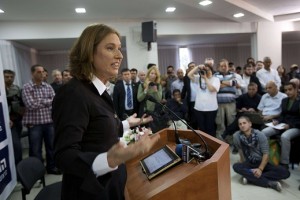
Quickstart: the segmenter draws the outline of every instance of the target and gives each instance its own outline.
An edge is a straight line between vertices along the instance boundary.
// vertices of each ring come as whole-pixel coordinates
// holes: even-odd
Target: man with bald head
[[[278,74],[277,70],[271,68],[272,61],[271,60],[269,57],[265,57],[263,61],[265,67],[257,71],[256,75],[260,82],[263,89],[266,88],[266,84],[270,81],[273,81],[279,89],[281,85],[281,80]]]
[[[182,91],[182,90],[184,83],[183,81],[184,77],[184,73],[182,69],[178,69],[177,72],[177,78],[171,85],[171,94],[173,94],[173,92],[175,89],[179,89],[181,93]]]
[[[269,122],[273,119],[280,116],[281,112],[281,102],[283,98],[287,97],[287,95],[283,93],[278,90],[278,85],[276,85],[274,81],[269,81],[266,85],[266,91],[267,93],[263,95],[260,102],[258,106],[258,109],[261,113],[265,122]]]

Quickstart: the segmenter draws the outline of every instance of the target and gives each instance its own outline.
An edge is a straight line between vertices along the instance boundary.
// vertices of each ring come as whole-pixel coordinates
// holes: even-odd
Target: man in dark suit
[[[137,84],[132,82],[130,70],[126,68],[121,71],[122,76],[122,80],[117,82],[114,88],[113,96],[113,100],[115,108],[117,114],[121,120],[125,120],[128,116],[130,116],[135,113],[138,113],[138,105],[137,96],[138,86]]]

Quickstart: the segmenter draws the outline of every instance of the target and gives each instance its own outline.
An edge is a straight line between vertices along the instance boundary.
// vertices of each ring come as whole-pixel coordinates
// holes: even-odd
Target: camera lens
[[[200,70],[200,74],[203,75],[207,74],[206,73],[206,71],[204,70]]]
[[[149,85],[150,87],[155,86],[155,83],[154,82],[150,82]]]

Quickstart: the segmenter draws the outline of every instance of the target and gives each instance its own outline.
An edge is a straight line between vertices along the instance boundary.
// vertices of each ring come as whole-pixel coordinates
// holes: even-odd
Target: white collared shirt
[[[263,95],[257,108],[258,110],[262,111],[262,115],[264,116],[277,115],[281,113],[281,103],[283,98],[287,97],[287,95],[283,93],[279,92],[273,97],[271,96],[267,93]]]
[[[107,157],[107,152],[106,152],[98,155],[95,159],[92,165],[92,169],[96,177],[103,175],[111,171],[113,171],[117,169],[119,167],[111,168],[109,167]],[[93,76],[92,82],[96,88],[100,95],[102,95],[105,90],[107,89],[104,83],[99,79],[95,76]],[[123,130],[124,132],[129,130],[130,127],[128,122],[129,121],[125,120],[123,121],[122,122],[123,126]]]

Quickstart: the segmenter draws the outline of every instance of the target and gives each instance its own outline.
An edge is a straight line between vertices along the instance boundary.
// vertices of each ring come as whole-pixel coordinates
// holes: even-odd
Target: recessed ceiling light
[[[5,12],[1,9],[0,8],[0,13],[4,13]]]
[[[164,11],[169,12],[173,12],[177,9],[174,7],[169,7]]]
[[[235,18],[239,18],[244,16],[244,13],[237,13],[233,15]]]
[[[86,9],[84,8],[77,8],[75,9],[76,13],[86,13]]]
[[[208,0],[204,0],[204,1],[199,2],[200,5],[205,6],[212,4],[212,1]]]

